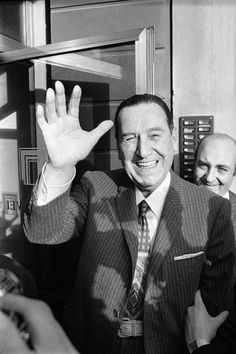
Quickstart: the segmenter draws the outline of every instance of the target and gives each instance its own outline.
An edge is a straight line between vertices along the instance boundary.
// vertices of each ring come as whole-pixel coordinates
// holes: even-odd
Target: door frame
[[[0,64],[4,64],[27,60],[25,59],[31,60],[48,57],[55,55],[70,53],[77,51],[101,47],[118,44],[122,44],[131,42],[135,42],[136,89],[136,93],[143,93],[145,92],[153,94],[154,92],[154,50],[155,46],[154,29],[153,27],[146,27],[127,31],[119,32],[115,32],[108,35],[95,36],[66,41],[45,45],[33,47],[27,47],[20,49],[5,52],[0,54]]]

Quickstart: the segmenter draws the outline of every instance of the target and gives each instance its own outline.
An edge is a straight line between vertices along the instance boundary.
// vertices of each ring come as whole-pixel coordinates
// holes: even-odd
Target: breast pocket
[[[188,265],[186,266],[196,265],[205,261],[205,255],[204,251],[198,251],[200,252],[178,255],[174,256],[173,259],[175,264],[180,264],[178,265],[183,266]]]
[[[166,280],[166,288],[171,290],[172,293],[174,288],[177,292],[179,290],[183,293],[188,293],[190,294],[195,292],[199,284],[203,266],[205,261],[205,254],[206,253],[202,252],[198,254],[194,255],[179,255],[171,257],[165,264],[162,270],[162,275]]]

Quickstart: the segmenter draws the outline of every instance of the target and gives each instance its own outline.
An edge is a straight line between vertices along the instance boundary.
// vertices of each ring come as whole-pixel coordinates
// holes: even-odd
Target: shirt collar
[[[223,197],[229,200],[230,199],[229,192],[228,190],[225,195]]]
[[[150,208],[151,208],[155,215],[157,215],[160,207],[159,201],[164,201],[168,192],[170,184],[171,177],[169,171],[166,177],[159,187],[158,187],[146,198],[145,198],[140,190],[135,186],[136,202],[136,207],[142,200],[146,200]]]

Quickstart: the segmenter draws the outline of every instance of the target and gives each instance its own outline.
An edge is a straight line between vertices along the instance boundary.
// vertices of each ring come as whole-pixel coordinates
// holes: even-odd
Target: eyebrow
[[[129,132],[127,133],[125,133],[121,134],[121,137],[124,137],[132,135],[137,136],[138,134],[139,133]]]
[[[154,127],[149,129],[148,128],[147,133],[158,131],[159,132],[161,132],[165,130],[163,129],[158,127]],[[140,134],[139,133],[133,132],[129,132],[121,134],[121,136],[136,135]]]
[[[230,169],[230,166],[222,164],[218,164],[217,167],[228,169]]]

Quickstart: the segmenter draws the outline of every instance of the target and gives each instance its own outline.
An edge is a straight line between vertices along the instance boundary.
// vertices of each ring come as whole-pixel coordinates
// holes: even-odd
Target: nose
[[[148,156],[152,153],[152,149],[151,142],[150,143],[149,139],[143,137],[139,137],[137,144],[137,147],[136,152],[139,157],[144,158]]]
[[[210,168],[209,168],[206,173],[205,176],[206,181],[209,183],[213,182],[215,180],[216,176],[214,169]]]

